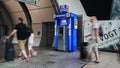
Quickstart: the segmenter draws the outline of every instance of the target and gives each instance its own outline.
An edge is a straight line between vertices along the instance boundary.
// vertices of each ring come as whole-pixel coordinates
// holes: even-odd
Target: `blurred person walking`
[[[100,63],[99,60],[98,46],[99,30],[99,23],[98,25],[96,16],[92,16],[90,17],[91,27],[91,38],[88,42],[88,46],[86,47],[87,51],[87,59],[91,61],[92,56],[91,58],[93,52],[94,52],[96,60],[95,59],[95,63]]]
[[[7,37],[8,40],[11,36],[12,36],[17,33],[17,37],[19,49],[20,51],[17,57],[18,59],[21,58],[22,55],[25,57],[21,59],[24,61],[27,60],[28,57],[27,56],[25,48],[25,45],[27,37],[27,27],[23,22],[23,18],[19,17],[18,20],[18,24],[16,25],[15,26],[13,30]]]
[[[37,52],[33,49],[34,41],[34,33],[32,29],[33,28],[29,28],[29,32],[28,30],[29,34],[28,43],[27,47],[28,45],[28,57],[35,56],[37,55]]]

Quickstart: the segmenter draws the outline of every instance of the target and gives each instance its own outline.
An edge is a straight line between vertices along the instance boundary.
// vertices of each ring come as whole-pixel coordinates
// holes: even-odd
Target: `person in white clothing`
[[[28,39],[28,57],[30,57],[35,53],[37,52],[33,49],[34,41],[34,34],[32,29],[30,29],[30,35]]]
[[[96,16],[92,16],[90,17],[91,27],[91,38],[88,43],[87,50],[88,54],[87,52],[87,59],[90,59],[91,61],[91,56],[93,51],[94,51],[96,59],[95,63],[99,63],[99,59],[98,61],[99,57],[98,49],[98,45],[99,31],[99,23],[98,25]]]

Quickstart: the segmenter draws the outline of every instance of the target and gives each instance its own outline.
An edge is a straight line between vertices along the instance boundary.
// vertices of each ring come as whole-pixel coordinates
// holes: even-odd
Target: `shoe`
[[[98,63],[96,64],[100,63],[97,59],[95,62],[96,63]]]
[[[26,58],[21,59],[24,61],[28,61],[30,59]]]
[[[26,58],[21,59],[24,61],[25,61],[28,59]]]
[[[31,54],[27,54],[28,57],[31,57]]]
[[[17,59],[21,59],[21,56],[17,56]]]

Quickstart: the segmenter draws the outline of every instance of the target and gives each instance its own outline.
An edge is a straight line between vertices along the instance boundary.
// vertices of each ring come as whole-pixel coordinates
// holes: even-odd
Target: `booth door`
[[[67,27],[65,26],[59,26],[58,29],[58,50],[61,50],[66,51],[67,47]]]

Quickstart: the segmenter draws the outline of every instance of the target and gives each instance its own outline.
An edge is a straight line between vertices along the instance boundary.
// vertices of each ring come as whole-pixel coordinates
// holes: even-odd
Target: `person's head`
[[[21,17],[18,18],[18,23],[23,23],[23,18]]]
[[[97,21],[97,17],[95,16],[91,16],[90,18],[90,22],[93,23],[96,21]]]

